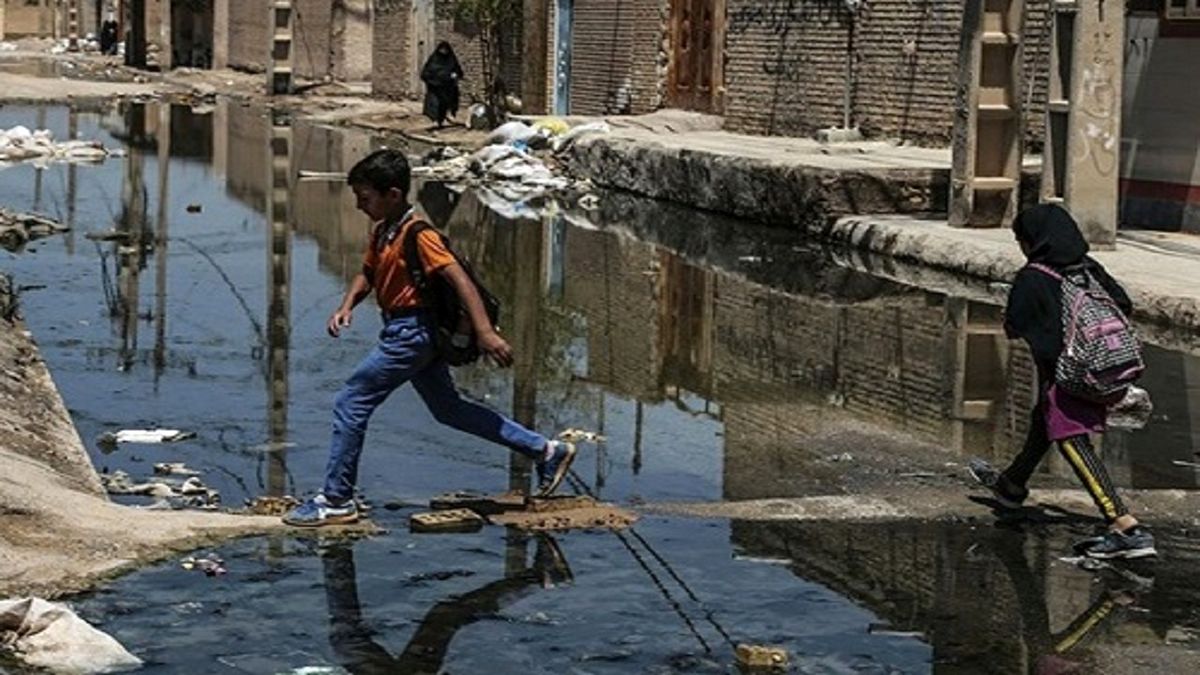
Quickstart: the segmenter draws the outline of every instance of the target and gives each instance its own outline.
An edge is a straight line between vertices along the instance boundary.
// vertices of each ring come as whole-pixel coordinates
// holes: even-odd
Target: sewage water
[[[457,489],[496,491],[528,482],[527,470],[504,452],[437,425],[410,389],[402,389],[372,419],[359,482],[386,534],[354,542],[276,535],[219,547],[231,573],[210,579],[167,563],[130,574],[74,601],[83,614],[146,660],[145,673],[283,673],[310,666],[351,673],[730,672],[734,642],[777,644],[789,650],[799,673],[1010,673],[1097,664],[1127,650],[1171,648],[1171,658],[1193,664],[1197,632],[1196,546],[1185,530],[1160,530],[1162,562],[1091,574],[1057,560],[1090,524],[841,524],[749,522],[646,516],[632,532],[525,536],[493,527],[470,535],[410,535],[406,518],[436,494]],[[548,432],[573,426],[601,432],[608,441],[584,447],[575,486],[622,504],[840,494],[880,483],[934,484],[966,494],[961,479],[912,471],[976,454],[1004,458],[1021,439],[1032,384],[1028,358],[997,335],[998,310],[989,303],[899,284],[845,263],[844,255],[792,236],[620,195],[606,195],[599,210],[534,217],[513,208],[492,209],[487,194],[427,184],[415,190],[421,206],[473,261],[505,305],[504,328],[519,357],[511,371],[474,367],[456,372],[464,391]],[[342,183],[296,181],[298,171],[342,171],[383,141],[364,134],[288,122],[264,110],[220,101],[208,110],[133,105],[90,114],[59,107],[0,109],[0,125],[36,125],[128,147],[128,156],[96,166],[8,167],[0,175],[0,204],[51,213],[75,225],[70,234],[37,242],[3,262],[20,287],[25,315],[98,468],[145,476],[154,462],[185,461],[232,506],[259,494],[307,493],[318,486],[326,457],[331,397],[374,340],[379,325],[368,303],[341,340],[327,338],[323,324],[359,265],[368,227]],[[1124,486],[1195,488],[1197,472],[1173,461],[1193,461],[1200,418],[1200,364],[1191,353],[1152,346],[1150,387],[1159,411],[1146,431],[1110,435],[1102,450]],[[196,431],[197,439],[170,445],[124,445],[110,453],[93,442],[103,431],[156,426]],[[90,241],[82,235],[112,229],[124,231],[132,245]],[[1070,484],[1068,472],[1052,460],[1039,482]]]

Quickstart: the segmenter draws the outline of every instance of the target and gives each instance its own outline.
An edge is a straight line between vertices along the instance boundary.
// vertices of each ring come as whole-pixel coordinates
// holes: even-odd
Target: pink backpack
[[[1063,350],[1056,364],[1055,383],[1061,389],[1078,397],[1104,403],[1111,403],[1121,399],[1127,388],[1141,376],[1145,369],[1141,343],[1133,327],[1113,299],[1086,270],[1081,271],[1083,283],[1042,264],[1031,262],[1030,266],[1060,281],[1062,289]]]

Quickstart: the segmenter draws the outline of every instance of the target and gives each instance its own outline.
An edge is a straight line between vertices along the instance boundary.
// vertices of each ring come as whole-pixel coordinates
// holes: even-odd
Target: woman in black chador
[[[447,119],[456,115],[459,107],[459,81],[463,76],[463,72],[450,43],[441,41],[422,69],[421,78],[427,89],[423,113],[441,128]]]

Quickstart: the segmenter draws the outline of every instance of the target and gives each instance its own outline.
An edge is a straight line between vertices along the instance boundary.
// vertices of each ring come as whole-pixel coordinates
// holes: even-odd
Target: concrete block
[[[483,518],[475,512],[468,509],[453,509],[441,511],[420,513],[415,514],[410,517],[410,531],[418,533],[463,532],[474,532],[480,530],[484,522]]]
[[[610,504],[596,502],[589,498],[568,498],[556,500],[546,500],[538,508],[543,510],[534,510],[531,503],[531,508],[521,511],[511,511],[490,516],[488,521],[495,525],[511,526],[528,531],[559,531],[577,529],[602,529],[617,530],[624,529],[636,522],[638,515]]]

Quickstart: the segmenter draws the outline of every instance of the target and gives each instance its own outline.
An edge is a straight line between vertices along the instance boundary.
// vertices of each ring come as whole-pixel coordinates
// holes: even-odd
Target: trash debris
[[[224,561],[213,554],[209,554],[208,556],[200,558],[190,557],[184,558],[181,562],[181,567],[186,570],[190,571],[197,570],[203,572],[206,576],[213,577],[227,574],[227,570],[224,565]]]
[[[583,442],[594,443],[604,443],[607,438],[594,432],[570,428],[563,431],[558,435],[558,439],[563,441],[575,443]]]
[[[186,211],[189,213],[201,213],[203,209],[203,205],[196,203],[186,205]]]
[[[736,657],[738,665],[744,668],[759,669],[786,669],[789,663],[789,656],[785,649],[777,647],[759,645],[739,644],[736,648]]]
[[[832,462],[850,462],[854,460],[853,456],[849,453],[842,453],[840,454],[827,456],[826,460]]]
[[[0,162],[15,162],[32,160],[35,165],[44,166],[54,161],[80,163],[98,163],[104,161],[111,153],[98,141],[71,140],[56,142],[51,131],[45,129],[33,131],[23,126],[17,126],[10,129],[0,131]]]
[[[1149,392],[1142,388],[1132,385],[1127,388],[1125,395],[1122,400],[1108,408],[1107,415],[1107,425],[1112,428],[1135,430],[1144,428],[1153,413],[1154,407]]]
[[[300,500],[289,495],[279,497],[261,496],[246,500],[246,512],[252,515],[273,516],[283,516],[301,504]]]
[[[611,133],[611,126],[606,122],[601,121],[586,123],[573,127],[568,131],[560,135],[554,137],[551,141],[551,149],[557,154],[563,152],[580,139],[588,135],[599,134],[606,134]]]
[[[37,239],[68,231],[68,227],[52,219],[35,214],[10,212],[0,207],[0,246],[9,251],[19,251],[25,244]]]
[[[215,510],[220,506],[221,500],[219,491],[208,487],[196,476],[190,476],[180,484],[173,484],[166,479],[141,483],[135,481],[124,471],[118,470],[111,473],[106,472],[100,474],[101,483],[108,494],[122,496],[148,496],[157,500],[146,508],[158,510],[173,510],[188,509]]]
[[[153,465],[154,474],[161,475],[199,476],[200,472],[191,469],[181,462],[176,462],[172,463],[157,463]]]
[[[482,517],[469,509],[448,510],[413,514],[410,518],[409,525],[412,532],[423,533],[446,532],[472,532],[480,530],[484,522]]]
[[[36,598],[23,598],[11,600],[0,600],[0,650],[11,650],[12,654],[28,665],[53,672],[83,675],[118,672],[139,668],[143,665],[141,660],[130,653],[112,637],[94,628],[66,606]]]
[[[600,200],[599,196],[592,194],[588,194],[581,197],[578,202],[578,206],[583,209],[589,211],[593,211],[598,209],[600,205]]]
[[[1200,468],[1200,463],[1186,461],[1180,460],[1173,460],[1172,465],[1191,468]]]
[[[468,111],[468,127],[473,130],[483,130],[488,128],[488,120],[487,107],[482,104],[475,104],[470,107]]]
[[[112,445],[124,443],[157,444],[162,443],[171,443],[196,438],[196,433],[172,429],[152,429],[148,430],[134,429],[132,430],[122,430],[115,432],[107,432],[98,437],[97,443],[103,445]]]

